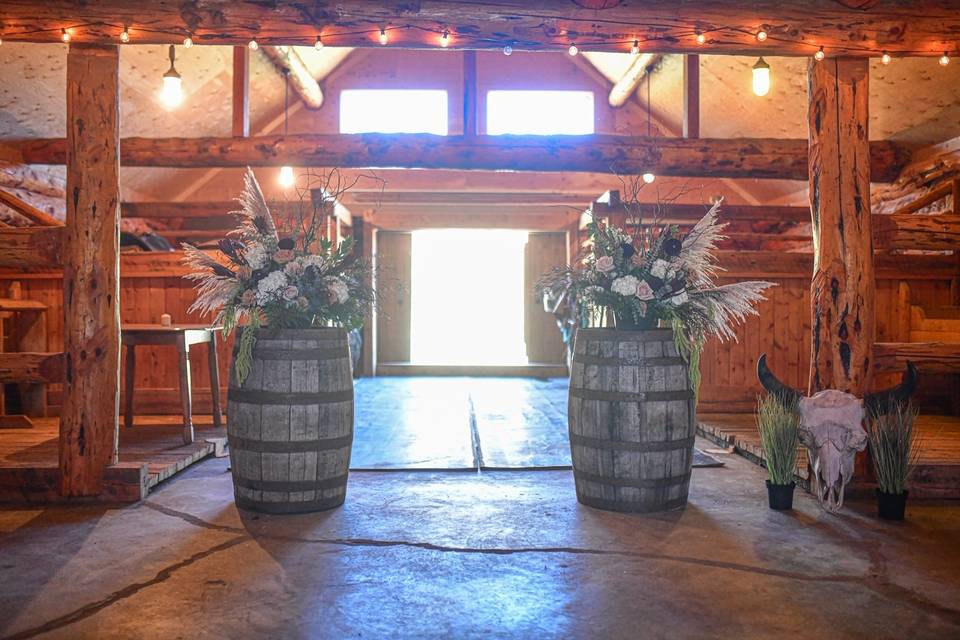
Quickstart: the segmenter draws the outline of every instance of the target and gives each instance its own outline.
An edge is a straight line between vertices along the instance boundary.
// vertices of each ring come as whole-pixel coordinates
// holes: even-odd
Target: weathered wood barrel
[[[689,380],[687,363],[678,355],[671,330],[627,331],[588,328],[578,330],[575,341],[568,401],[568,425],[577,497],[582,504],[606,510],[626,512],[646,512],[668,510],[683,506],[687,500],[692,465],[695,430],[695,395]]]
[[[354,405],[352,373],[346,331],[340,327],[290,330],[258,330],[249,377],[239,386],[232,366],[228,398],[227,429],[236,504],[241,508],[265,513],[295,513],[325,510],[341,505],[345,499],[353,437]]]

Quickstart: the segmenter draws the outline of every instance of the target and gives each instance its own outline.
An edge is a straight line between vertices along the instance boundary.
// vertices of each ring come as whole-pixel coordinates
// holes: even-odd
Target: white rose
[[[657,259],[653,264],[650,271],[650,274],[658,278],[662,279],[666,279],[667,272],[670,266],[668,262],[661,259]]]
[[[687,302],[688,300],[688,295],[686,290],[682,290],[668,300],[672,305],[678,306]]]
[[[349,298],[349,289],[346,283],[338,277],[329,277],[324,279],[330,295],[331,301],[340,304],[345,303]]]
[[[615,293],[625,296],[631,296],[635,295],[638,289],[639,281],[635,276],[627,275],[614,280],[611,285],[611,290]]]
[[[259,243],[254,243],[247,246],[244,254],[244,258],[249,266],[253,269],[258,269],[264,266],[267,257],[264,247]]]

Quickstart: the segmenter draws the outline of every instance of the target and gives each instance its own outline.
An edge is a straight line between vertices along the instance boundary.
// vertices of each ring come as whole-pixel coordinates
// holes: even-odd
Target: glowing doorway
[[[528,363],[524,338],[524,249],[528,235],[527,231],[501,230],[452,229],[415,231],[412,235],[411,258],[411,362],[415,364],[462,365],[523,365]]]

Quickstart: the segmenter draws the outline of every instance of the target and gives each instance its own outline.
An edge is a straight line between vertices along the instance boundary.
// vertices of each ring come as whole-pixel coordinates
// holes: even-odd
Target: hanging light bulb
[[[317,34],[315,42],[314,47],[317,51],[318,50],[322,49],[324,46],[320,34]]]
[[[699,32],[697,33],[696,34],[696,40],[697,44],[702,45],[706,43],[706,38],[705,34]]]
[[[386,45],[388,42],[388,37],[386,32],[384,28],[380,28],[379,39],[379,43],[382,45]]]
[[[767,32],[761,29],[761,30],[756,33],[756,40],[760,42],[763,42],[767,40],[768,36]]]
[[[508,56],[512,55],[513,51],[512,46],[506,44],[503,48],[503,55]]]
[[[881,62],[885,65],[889,65],[892,59],[888,52],[884,51],[881,57]]]
[[[945,51],[938,61],[941,66],[946,66],[950,63],[950,59],[948,54],[949,53]]]
[[[1,47],[3,43],[2,38],[1,36],[0,38],[0,45]]]
[[[820,61],[824,60],[825,56],[825,54],[823,46],[820,46],[818,50],[814,55],[814,59],[819,62]]]
[[[574,56],[578,55],[579,51],[578,46],[577,48],[576,44],[571,44],[568,49],[568,53],[570,56]]]
[[[120,41],[123,43],[128,43],[130,38],[128,29],[129,28],[125,27],[120,35]]]
[[[450,39],[449,32],[445,30],[442,34],[440,43],[442,47],[446,48],[449,44]]]
[[[654,173],[650,172],[645,172],[642,176],[643,182],[647,184],[651,184],[655,181],[656,177]]]
[[[259,45],[256,39],[251,39],[248,43],[248,48],[253,51],[256,51],[259,47]]]
[[[61,40],[65,43],[69,43],[71,39],[71,34],[65,29],[61,29]]]
[[[281,167],[278,177],[278,181],[281,187],[287,188],[291,187],[295,184],[296,178],[292,166],[285,165]],[[289,84],[289,70],[283,69],[284,83],[284,136],[288,136],[288,106]]]
[[[296,181],[296,177],[293,168],[285,165],[281,167],[278,176],[278,182],[281,187],[288,188],[292,187]]]
[[[167,72],[163,75],[163,85],[160,94],[161,100],[166,107],[170,108],[174,108],[178,106],[182,103],[183,99],[182,78],[175,68],[175,47],[171,43],[169,50],[170,67]]]
[[[634,56],[635,55],[639,54],[640,51],[639,42],[636,38],[631,47],[631,52]]]
[[[183,42],[183,46],[188,49],[193,46],[193,41],[190,35],[188,35],[184,38]]]
[[[752,84],[753,92],[758,96],[763,96],[767,95],[771,86],[770,67],[761,56],[752,68]]]

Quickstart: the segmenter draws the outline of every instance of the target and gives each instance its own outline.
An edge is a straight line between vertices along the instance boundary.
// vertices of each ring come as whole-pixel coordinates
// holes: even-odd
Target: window
[[[550,135],[555,134],[580,135],[594,133],[594,93],[587,91],[558,91],[496,90],[487,93],[486,128],[488,135],[515,134]]]
[[[349,134],[375,132],[380,133],[428,133],[447,136],[448,122],[447,92],[443,90],[365,90],[343,90],[340,95],[340,133]]]

